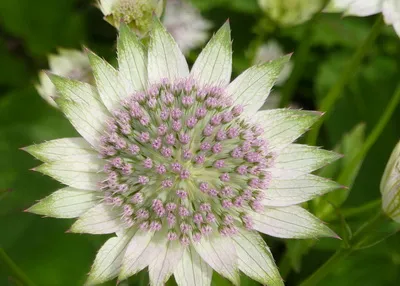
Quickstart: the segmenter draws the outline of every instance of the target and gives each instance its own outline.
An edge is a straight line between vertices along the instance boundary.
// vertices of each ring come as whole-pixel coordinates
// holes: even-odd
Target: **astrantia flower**
[[[317,12],[321,9],[324,2],[323,0],[258,0],[260,6],[263,10],[272,20],[281,25],[286,26],[291,26],[300,24],[307,21]]]
[[[229,25],[225,24],[208,43],[190,71],[183,55],[173,39],[156,19],[147,52],[127,26],[121,26],[118,44],[118,71],[94,54],[89,54],[96,81],[96,86],[52,75],[51,79],[61,94],[56,102],[83,138],[65,138],[27,147],[27,151],[46,163],[35,169],[69,186],[54,193],[29,209],[33,213],[62,218],[78,217],[70,232],[98,234],[117,233],[99,250],[89,277],[88,284],[95,284],[117,277],[122,280],[148,267],[151,285],[161,285],[173,274],[179,285],[210,285],[213,269],[239,286],[239,270],[263,284],[283,285],[269,250],[258,232],[281,238],[307,238],[335,235],[327,226],[298,205],[338,187],[336,183],[309,173],[338,158],[337,154],[316,148],[291,143],[308,129],[320,116],[318,112],[284,109],[258,111],[263,104],[273,84],[289,57],[285,57],[249,68],[230,84],[232,55]]]
[[[382,12],[385,21],[387,25],[392,25],[399,36],[400,36],[400,1],[396,0],[331,0],[328,6],[325,10],[325,12],[342,12],[346,15],[351,15],[364,17],[380,13]]]
[[[208,39],[208,31],[211,27],[211,23],[202,17],[199,11],[189,3],[182,0],[167,0],[163,18],[163,23],[167,30],[174,38],[183,53],[186,54],[191,50],[200,46]]]
[[[394,220],[400,223],[400,141],[393,151],[384,172],[381,182],[380,186],[380,190],[382,195],[382,207],[386,214]]]
[[[55,74],[61,76],[68,78],[90,83],[94,80],[93,77],[89,61],[87,57],[83,52],[77,50],[59,49],[59,54],[55,55],[49,55],[49,61],[50,71]],[[57,96],[57,92],[55,87],[47,75],[44,71],[39,73],[40,84],[36,85],[36,88],[39,94],[50,104],[55,107],[57,107],[57,105],[53,99]]]
[[[152,18],[154,14],[159,17],[161,16],[163,10],[164,0],[98,0],[98,5],[104,16],[105,20],[118,29],[121,23],[125,23],[139,35],[143,36],[150,30],[152,23]]]

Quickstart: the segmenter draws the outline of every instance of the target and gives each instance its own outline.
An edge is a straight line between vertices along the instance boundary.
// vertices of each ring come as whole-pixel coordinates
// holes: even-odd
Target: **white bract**
[[[45,163],[35,169],[54,178],[67,186],[32,206],[28,211],[38,214],[62,218],[78,217],[70,232],[97,234],[116,233],[98,252],[86,284],[97,284],[115,278],[123,280],[148,267],[151,285],[163,285],[173,274],[179,285],[210,285],[212,272],[216,271],[236,285],[240,285],[239,270],[265,285],[284,285],[268,247],[258,232],[282,238],[313,238],[322,236],[335,237],[334,233],[322,222],[298,205],[339,187],[337,183],[309,173],[339,158],[336,153],[293,143],[321,116],[319,112],[285,109],[259,111],[290,56],[286,56],[250,68],[231,82],[232,51],[229,23],[224,24],[206,46],[190,70],[178,46],[159,21],[155,19],[147,50],[128,27],[122,24],[118,41],[118,70],[94,54],[88,53],[94,73],[96,86],[52,75],[51,79],[61,95],[55,101],[83,138],[65,138],[27,147],[25,150]]]
[[[183,53],[186,54],[191,50],[200,46],[208,39],[208,31],[211,27],[211,23],[202,17],[199,11],[192,5],[188,2],[181,0],[167,0],[163,18],[163,23],[167,30],[174,38]]]
[[[331,0],[328,6],[325,10],[325,12],[342,12],[346,15],[360,16],[361,17],[382,13],[386,24],[393,26],[397,34],[400,36],[400,0]]]
[[[278,58],[283,56],[284,52],[282,48],[278,42],[274,40],[270,40],[265,44],[261,45],[257,50],[254,60],[254,64],[258,64],[270,61]],[[275,85],[279,86],[284,84],[289,77],[291,72],[293,68],[293,64],[290,60],[284,67],[275,83]]]
[[[385,213],[394,220],[400,224],[400,141],[396,146],[391,155],[383,175],[380,186],[380,190],[382,195],[382,207]]]
[[[321,9],[324,2],[323,0],[258,0],[259,5],[263,10],[272,20],[281,25],[285,26],[289,26],[298,25],[311,19],[313,15]]]
[[[164,0],[98,0],[98,6],[102,12],[105,20],[118,29],[121,23],[125,23],[139,35],[142,36],[146,35],[150,28],[152,23],[153,14],[160,18],[163,10]]]
[[[59,53],[55,55],[50,55],[48,59],[49,61],[50,72],[54,74],[68,78],[90,83],[93,81],[92,73],[89,61],[86,55],[82,52],[78,50],[63,49],[59,49]],[[47,75],[44,71],[39,73],[40,84],[36,85],[36,88],[39,94],[50,104],[55,107],[58,107],[54,100],[55,97],[57,97],[57,92],[55,87]]]
[[[261,45],[257,50],[253,62],[254,64],[258,64],[276,59],[284,55],[283,49],[278,42],[274,40],[270,40],[265,44]],[[269,93],[268,99],[265,103],[262,108],[265,109],[271,109],[279,107],[281,99],[281,93],[276,90],[271,90],[270,95]],[[290,75],[293,68],[293,64],[290,60],[284,67],[275,83],[275,86],[282,86],[286,82]]]

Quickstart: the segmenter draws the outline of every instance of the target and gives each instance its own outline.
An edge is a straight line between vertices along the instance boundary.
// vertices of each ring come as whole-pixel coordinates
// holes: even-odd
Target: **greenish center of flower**
[[[155,12],[155,6],[154,1],[144,0],[120,0],[114,8],[114,13],[115,19],[118,23],[122,21],[123,22],[131,26],[142,33],[147,32],[152,22],[153,13]]]
[[[128,227],[137,226],[144,230],[153,231],[165,230],[170,240],[179,239],[185,245],[217,230],[224,235],[234,235],[239,227],[252,228],[252,222],[247,210],[262,211],[262,194],[268,187],[270,176],[268,169],[273,165],[273,155],[269,152],[266,140],[262,138],[263,130],[258,126],[249,123],[240,116],[244,107],[233,104],[222,88],[216,87],[200,87],[190,78],[176,81],[172,83],[166,80],[149,88],[146,92],[138,92],[122,102],[122,108],[114,112],[102,139],[102,155],[107,161],[104,170],[107,174],[107,179],[100,183],[104,194],[105,202],[121,210],[121,215]]]

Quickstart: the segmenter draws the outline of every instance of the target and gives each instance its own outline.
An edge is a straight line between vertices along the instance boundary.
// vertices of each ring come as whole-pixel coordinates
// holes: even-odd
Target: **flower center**
[[[252,222],[246,211],[250,209],[257,211],[262,210],[262,193],[267,189],[270,179],[269,169],[273,162],[273,155],[269,152],[266,140],[261,137],[263,130],[240,117],[244,107],[233,105],[230,98],[224,94],[224,90],[218,87],[198,87],[191,78],[176,81],[172,83],[165,80],[160,84],[151,86],[146,92],[139,92],[124,100],[121,109],[115,111],[102,138],[102,155],[107,161],[104,170],[108,176],[101,184],[104,194],[105,202],[121,209],[121,214],[128,226],[138,225],[143,230],[155,231],[166,230],[169,240],[180,239],[182,244],[187,245],[191,238],[196,241],[214,231],[218,231],[225,236],[237,233],[237,227],[252,228]]]

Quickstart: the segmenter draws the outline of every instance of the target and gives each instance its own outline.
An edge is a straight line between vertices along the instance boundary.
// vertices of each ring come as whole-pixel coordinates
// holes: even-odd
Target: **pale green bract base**
[[[240,271],[264,285],[284,285],[268,246],[258,232],[282,238],[312,238],[324,236],[337,237],[328,227],[298,204],[309,200],[340,187],[337,183],[309,174],[339,158],[338,154],[314,147],[292,144],[322,116],[319,112],[285,109],[259,111],[285,64],[290,60],[288,56],[250,68],[230,83],[232,64],[232,50],[229,23],[225,24],[214,36],[200,55],[190,71],[183,55],[175,42],[158,20],[155,20],[147,51],[127,26],[121,26],[118,42],[118,71],[93,53],[88,52],[96,82],[96,87],[50,74],[51,79],[60,93],[57,104],[83,138],[66,138],[51,141],[25,148],[28,152],[45,163],[35,170],[50,176],[68,186],[43,199],[28,210],[33,213],[60,218],[78,218],[71,228],[71,232],[96,234],[116,233],[115,237],[108,240],[99,251],[89,275],[87,285],[94,285],[117,277],[123,280],[148,267],[151,285],[163,285],[173,274],[179,286],[210,286],[213,269],[236,285],[240,285]],[[147,232],[125,225],[120,213],[102,201],[102,193],[97,184],[105,178],[102,169],[105,162],[97,156],[100,146],[100,138],[112,110],[119,107],[122,100],[134,92],[146,90],[149,84],[161,82],[165,77],[172,81],[190,76],[200,85],[215,85],[224,87],[235,103],[244,105],[245,112],[243,116],[262,125],[265,139],[269,142],[269,148],[276,154],[275,165],[271,170],[272,179],[270,188],[265,190],[264,209],[262,213],[249,212],[254,218],[254,230],[239,229],[239,233],[231,237],[222,236],[217,232],[197,243],[193,242],[187,248],[175,241],[167,241],[165,229],[155,233]]]

